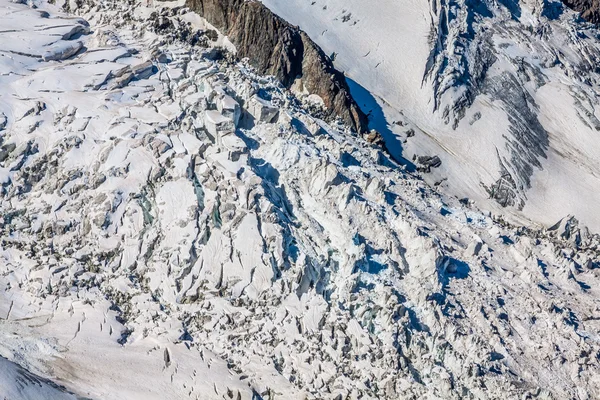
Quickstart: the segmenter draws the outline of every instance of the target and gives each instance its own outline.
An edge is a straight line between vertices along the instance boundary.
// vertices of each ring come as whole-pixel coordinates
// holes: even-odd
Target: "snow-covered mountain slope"
[[[548,226],[568,214],[574,215],[595,231],[600,231],[600,214],[596,209],[600,200],[599,84],[600,32],[557,1],[494,1],[380,0],[374,3],[357,0],[262,0],[274,12],[303,29],[329,54],[335,53],[335,62],[355,84],[354,94],[372,113],[375,127],[382,131],[389,142],[397,141],[394,151],[410,160],[415,156],[439,156],[441,163],[426,179],[453,194],[473,199],[486,208],[495,209],[526,223],[530,220]]]
[[[519,229],[452,197],[446,197],[388,158],[383,150],[340,126],[331,126],[309,115],[298,100],[271,78],[257,76],[246,64],[235,62],[216,45],[228,43],[178,2],[157,4],[157,8],[131,1],[75,2],[53,5],[35,1],[32,6],[0,0],[0,171],[2,176],[0,267],[0,396],[18,400],[80,396],[92,399],[398,399],[592,399],[600,397],[599,240],[569,218],[549,230]]]

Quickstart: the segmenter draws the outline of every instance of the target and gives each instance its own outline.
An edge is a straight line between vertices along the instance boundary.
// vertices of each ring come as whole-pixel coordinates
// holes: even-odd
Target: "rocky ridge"
[[[302,31],[288,23],[273,13],[259,1],[231,0],[190,0],[185,4],[229,37],[236,47],[238,58],[248,58],[250,64],[261,74],[276,76],[287,89],[295,85],[299,91],[317,95],[321,98],[326,108],[325,113],[326,119],[340,118],[346,124],[359,132],[368,132],[367,118],[352,98],[343,74],[336,70],[328,56]]]
[[[582,18],[586,20],[595,24],[600,23],[600,2],[593,0],[563,0],[564,4],[570,8],[576,11],[581,13]]]

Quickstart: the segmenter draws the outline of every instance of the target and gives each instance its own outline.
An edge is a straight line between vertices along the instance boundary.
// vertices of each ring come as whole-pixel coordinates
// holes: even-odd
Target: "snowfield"
[[[596,206],[600,201],[600,144],[598,140],[600,79],[596,66],[600,59],[600,32],[557,1],[492,1],[382,0],[366,3],[360,0],[261,0],[274,12],[307,32],[328,54],[335,54],[335,63],[354,83],[354,95],[366,112],[371,111],[373,127],[381,131],[397,157],[439,157],[442,165],[423,178],[447,193],[472,199],[479,205],[505,215],[514,221],[548,227],[567,215],[574,215],[595,232],[600,232],[600,215]]]
[[[496,213],[480,211],[473,202],[446,195],[391,159],[391,155],[340,125],[323,123],[305,111],[310,98],[295,97],[271,78],[258,76],[243,62],[233,61],[231,44],[180,2],[89,1],[49,4],[40,0],[29,4],[0,0],[0,397],[10,399],[566,399],[590,400],[600,397],[600,240],[570,216],[548,229],[511,225]],[[427,31],[429,10],[416,1],[405,21],[414,22],[415,38]],[[557,93],[568,80],[537,90],[539,109],[557,108]],[[426,99],[408,75],[398,93],[417,104]],[[486,125],[499,108],[490,106],[479,122]],[[338,60],[348,62],[350,54],[340,46]],[[395,107],[390,84],[388,113]],[[442,144],[442,133],[461,132],[431,130]],[[535,173],[531,186],[544,176]],[[448,165],[449,153],[439,154]]]

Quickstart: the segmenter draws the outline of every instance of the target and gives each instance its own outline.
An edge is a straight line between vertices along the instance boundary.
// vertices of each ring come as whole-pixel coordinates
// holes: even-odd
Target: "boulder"
[[[418,164],[417,169],[421,172],[430,173],[432,168],[438,168],[442,163],[439,157],[437,156],[416,156],[412,159]]]
[[[365,138],[369,143],[380,146],[384,147],[384,140],[380,133],[379,132],[375,130],[371,130],[366,136]]]

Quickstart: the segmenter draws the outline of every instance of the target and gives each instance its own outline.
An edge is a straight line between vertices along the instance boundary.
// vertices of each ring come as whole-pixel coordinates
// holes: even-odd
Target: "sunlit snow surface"
[[[479,204],[525,222],[532,221],[549,226],[568,214],[574,215],[596,232],[600,232],[600,190],[599,91],[600,32],[557,1],[376,0],[261,0],[272,10],[305,31],[329,54],[335,53],[335,63],[351,80],[365,89],[355,91],[367,111],[373,110],[374,127],[384,133],[389,142],[405,142],[392,145],[394,151],[410,160],[414,156],[439,156],[443,164],[425,179],[452,194],[477,200]],[[498,201],[490,199],[490,191],[494,192]],[[504,190],[512,192],[507,200]]]
[[[57,6],[35,2],[36,7],[0,0],[0,177],[2,181],[0,263],[0,396],[16,400],[71,398],[112,399],[318,399],[363,398],[449,399],[596,398],[600,397],[598,239],[568,219],[549,232],[514,228],[438,192],[388,159],[385,153],[339,127],[327,125],[306,114],[293,97],[268,78],[256,77],[246,65],[212,61],[214,51],[177,40],[187,21],[204,28],[198,17],[183,10],[157,10],[122,1],[69,3],[70,15]]]

